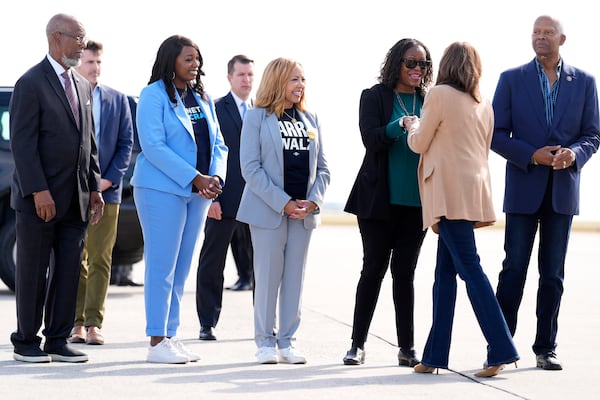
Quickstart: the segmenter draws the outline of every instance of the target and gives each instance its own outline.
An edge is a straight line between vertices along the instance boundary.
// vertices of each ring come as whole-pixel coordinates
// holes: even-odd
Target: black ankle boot
[[[407,349],[400,348],[399,352],[398,353],[398,358],[399,366],[404,366],[413,367],[418,364],[421,363],[419,362],[421,361],[416,358],[416,354],[414,349],[410,349],[406,350]]]

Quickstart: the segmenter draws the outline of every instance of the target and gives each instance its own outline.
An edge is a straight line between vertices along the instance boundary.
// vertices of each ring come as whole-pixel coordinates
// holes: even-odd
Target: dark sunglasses
[[[422,61],[413,60],[409,59],[401,59],[401,60],[408,69],[413,69],[417,67],[417,65],[422,69],[427,69],[431,66],[431,62],[426,60]]]

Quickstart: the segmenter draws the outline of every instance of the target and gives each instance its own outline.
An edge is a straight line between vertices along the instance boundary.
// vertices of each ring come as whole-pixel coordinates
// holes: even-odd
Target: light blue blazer
[[[268,114],[265,108],[255,108],[247,111],[242,128],[240,143],[240,161],[242,175],[246,182],[237,215],[239,221],[263,228],[273,229],[279,227],[284,217],[284,207],[291,198],[284,190],[283,149],[281,133],[279,129],[278,120],[275,114]],[[330,174],[323,151],[321,130],[316,115],[306,112],[298,112],[300,117],[306,125],[310,140],[309,151],[309,174],[307,196],[306,200],[314,201],[320,208],[322,206],[326,189],[330,181]],[[320,222],[318,210],[304,219],[304,228],[313,230]]]
[[[196,175],[197,150],[193,128],[180,97],[176,92],[178,102],[176,106],[169,100],[163,81],[157,81],[144,88],[140,94],[136,117],[139,139],[142,151],[137,158],[131,184],[136,187],[143,187],[189,197],[192,190],[192,181]],[[219,176],[223,182],[226,176],[228,150],[218,124],[212,99],[205,101],[192,91],[207,120],[210,140],[210,159],[209,176]]]

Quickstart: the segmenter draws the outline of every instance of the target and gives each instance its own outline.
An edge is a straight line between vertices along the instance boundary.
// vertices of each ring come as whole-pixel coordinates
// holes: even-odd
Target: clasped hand
[[[208,199],[214,199],[222,193],[222,189],[220,179],[216,176],[210,176],[199,174],[194,179],[192,183],[198,190],[199,195]]]
[[[307,200],[291,200],[285,205],[284,210],[285,214],[289,216],[289,218],[294,219],[304,219],[308,215],[316,210],[317,206],[314,202]]]
[[[552,166],[554,170],[557,170],[569,168],[575,161],[575,154],[570,148],[563,148],[559,145],[552,146],[545,146],[536,150],[533,156],[533,160],[538,164],[543,165]]]
[[[406,131],[410,131],[414,124],[415,125],[418,127],[419,123],[419,119],[418,116],[404,116],[403,119],[403,124],[406,130]]]

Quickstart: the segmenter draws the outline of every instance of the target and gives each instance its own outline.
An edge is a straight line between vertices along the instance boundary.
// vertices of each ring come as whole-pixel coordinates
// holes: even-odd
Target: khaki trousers
[[[77,298],[76,312],[74,326],[94,326],[102,329],[107,294],[110,281],[110,275],[112,260],[112,254],[117,232],[117,223],[119,214],[120,204],[105,204],[103,216],[97,224],[88,226],[83,254]]]

